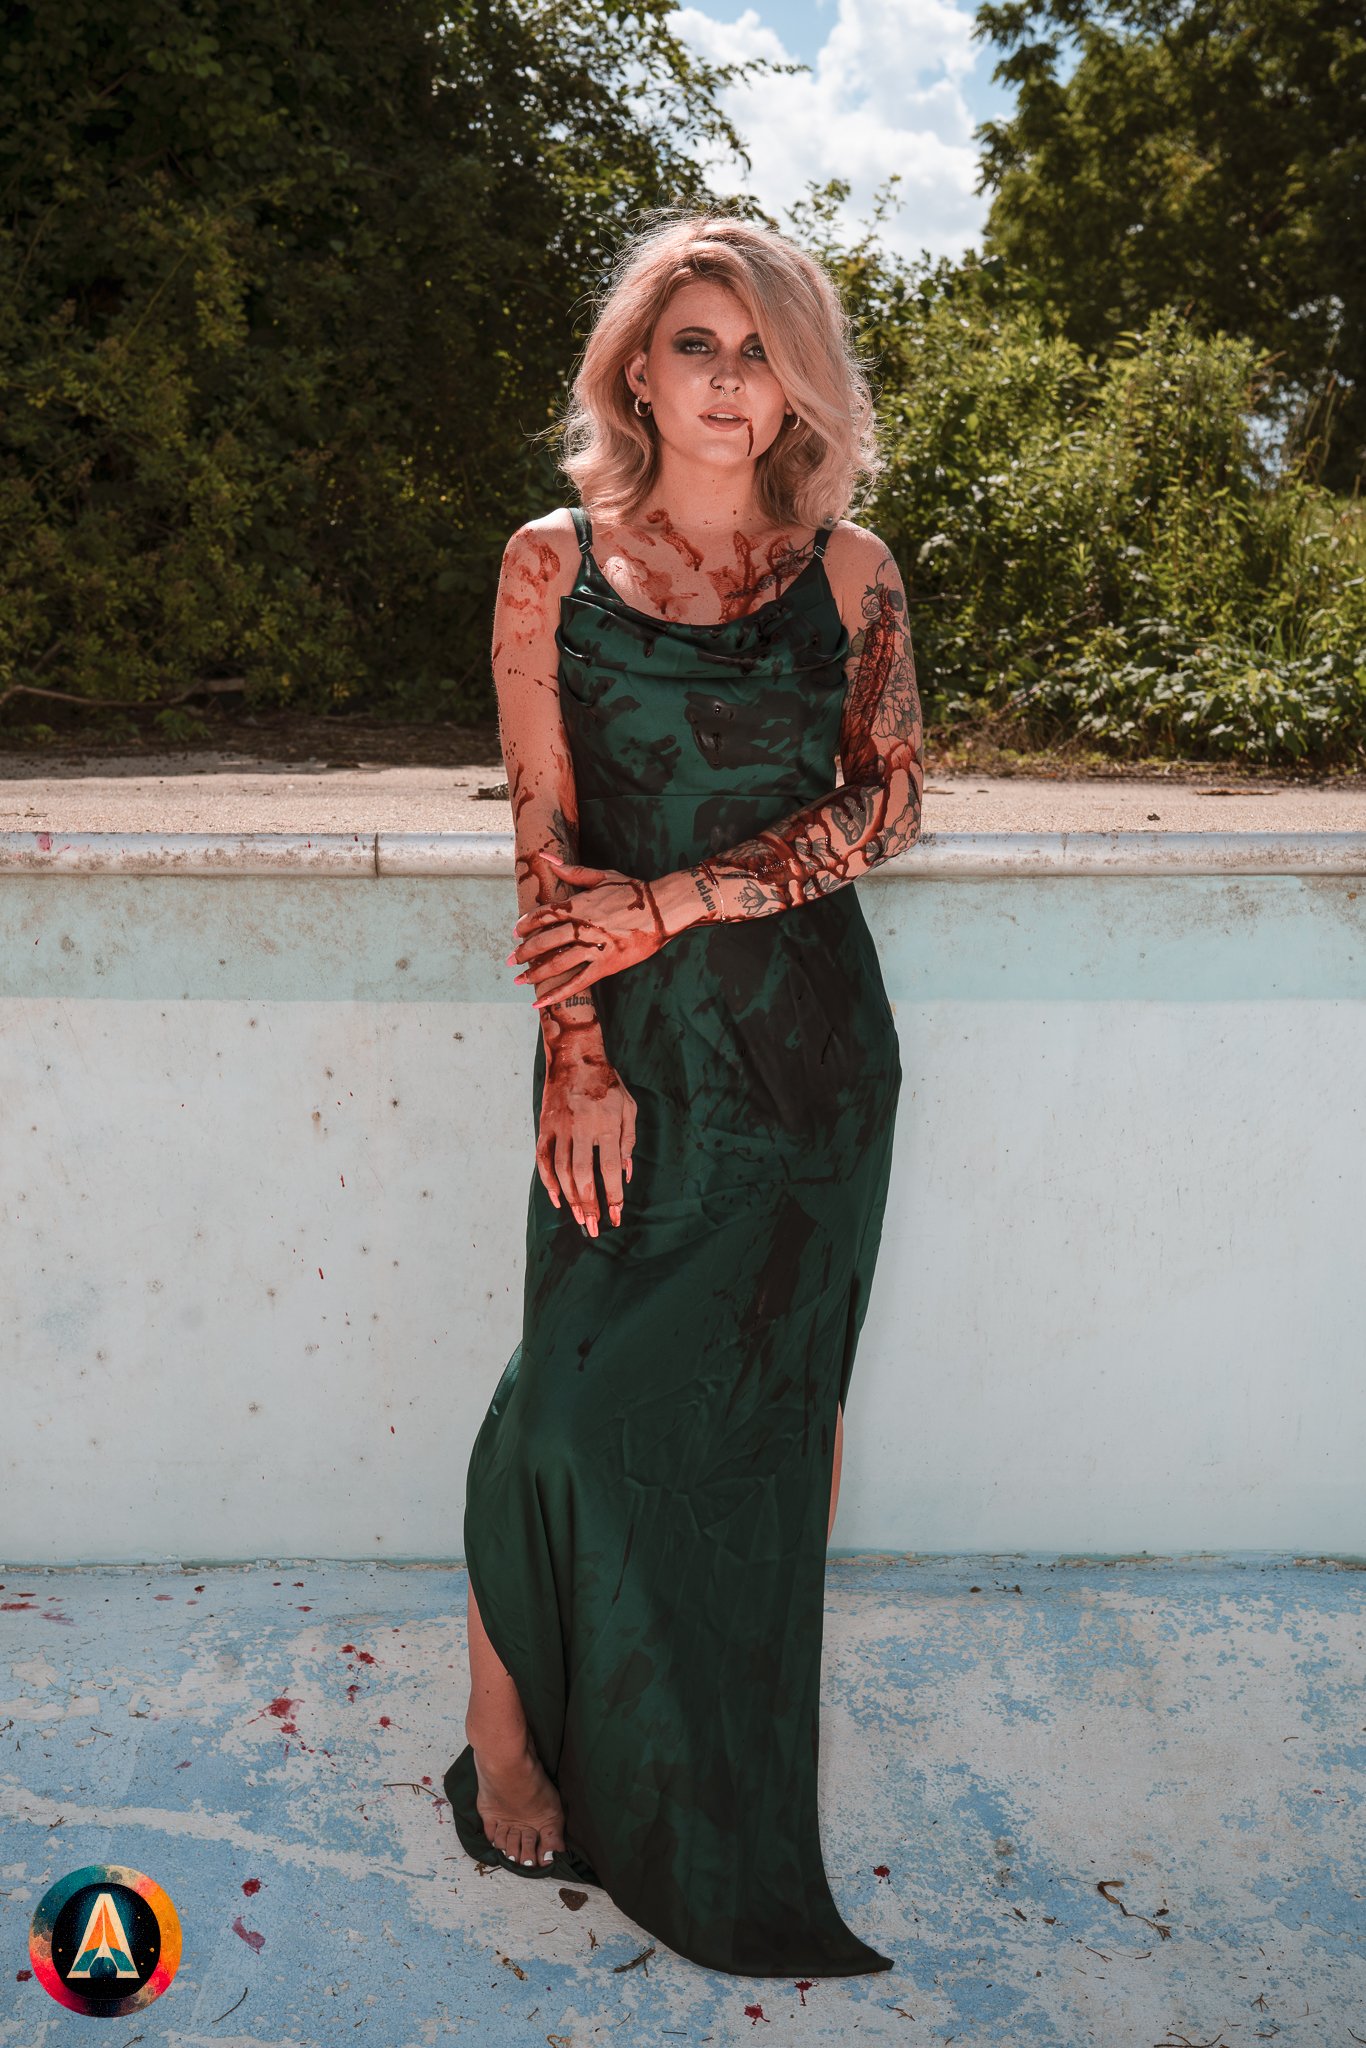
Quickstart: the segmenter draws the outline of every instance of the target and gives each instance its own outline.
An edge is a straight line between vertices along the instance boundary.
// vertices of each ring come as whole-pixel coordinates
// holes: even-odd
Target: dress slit
[[[557,1877],[562,1881],[600,1885],[601,1881],[587,1857],[576,1847],[566,1829],[565,1848],[556,1852],[551,1863],[528,1866],[509,1862],[488,1839],[479,1820],[476,1799],[478,1783],[471,1745],[467,1744],[444,1773],[443,1788],[451,1804],[461,1845],[475,1859],[512,1870],[523,1877]],[[564,1714],[548,1717],[543,1682],[520,1656],[507,1654],[495,1597],[489,1590],[481,1591],[482,1566],[477,1566],[478,1543],[471,1544],[468,1527],[465,1533],[465,1564],[486,1636],[517,1689],[537,1754],[558,1792]]]

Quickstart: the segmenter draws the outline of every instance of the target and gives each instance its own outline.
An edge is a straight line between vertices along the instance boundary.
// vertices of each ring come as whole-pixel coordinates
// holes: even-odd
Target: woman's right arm
[[[561,597],[571,589],[580,556],[572,522],[563,510],[519,527],[504,550],[494,617],[492,659],[502,748],[513,814],[519,914],[574,895],[544,856],[549,852],[572,864],[578,862],[578,812],[572,762],[560,708],[556,631]],[[596,1153],[611,1221],[618,1224],[634,1141],[636,1105],[608,1060],[595,1003],[589,991],[546,1005],[538,1011],[545,1048],[545,1073],[536,1156],[538,1173],[557,1208],[562,1192],[577,1220],[596,1236],[602,1224],[593,1160]]]

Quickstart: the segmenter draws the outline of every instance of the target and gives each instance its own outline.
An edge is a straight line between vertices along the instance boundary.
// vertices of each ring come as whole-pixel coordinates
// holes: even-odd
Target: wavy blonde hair
[[[654,209],[619,249],[605,290],[596,298],[592,328],[558,428],[561,438],[560,466],[590,513],[608,519],[627,518],[644,502],[659,472],[659,443],[653,417],[636,414],[623,369],[632,355],[648,346],[660,316],[676,289],[700,277],[724,283],[745,303],[768,360],[801,424],[786,422],[756,464],[755,487],[759,507],[774,524],[818,525],[846,515],[860,485],[870,486],[883,468],[868,377],[835,285],[821,264],[782,234],[733,215],[691,209]]]

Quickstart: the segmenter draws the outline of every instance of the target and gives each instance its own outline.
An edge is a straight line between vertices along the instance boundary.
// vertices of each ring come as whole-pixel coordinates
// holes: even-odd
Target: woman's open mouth
[[[705,423],[727,430],[748,425],[748,416],[725,409],[718,409],[701,415]]]

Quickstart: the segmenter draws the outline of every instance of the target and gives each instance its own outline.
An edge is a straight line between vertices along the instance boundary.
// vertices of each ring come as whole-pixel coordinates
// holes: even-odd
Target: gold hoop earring
[[[789,412],[786,417],[791,420],[794,426],[798,426],[802,423],[800,417],[794,412]]]
[[[649,417],[652,409],[648,401],[642,406],[640,393],[635,393],[634,398],[634,409],[639,417]]]

